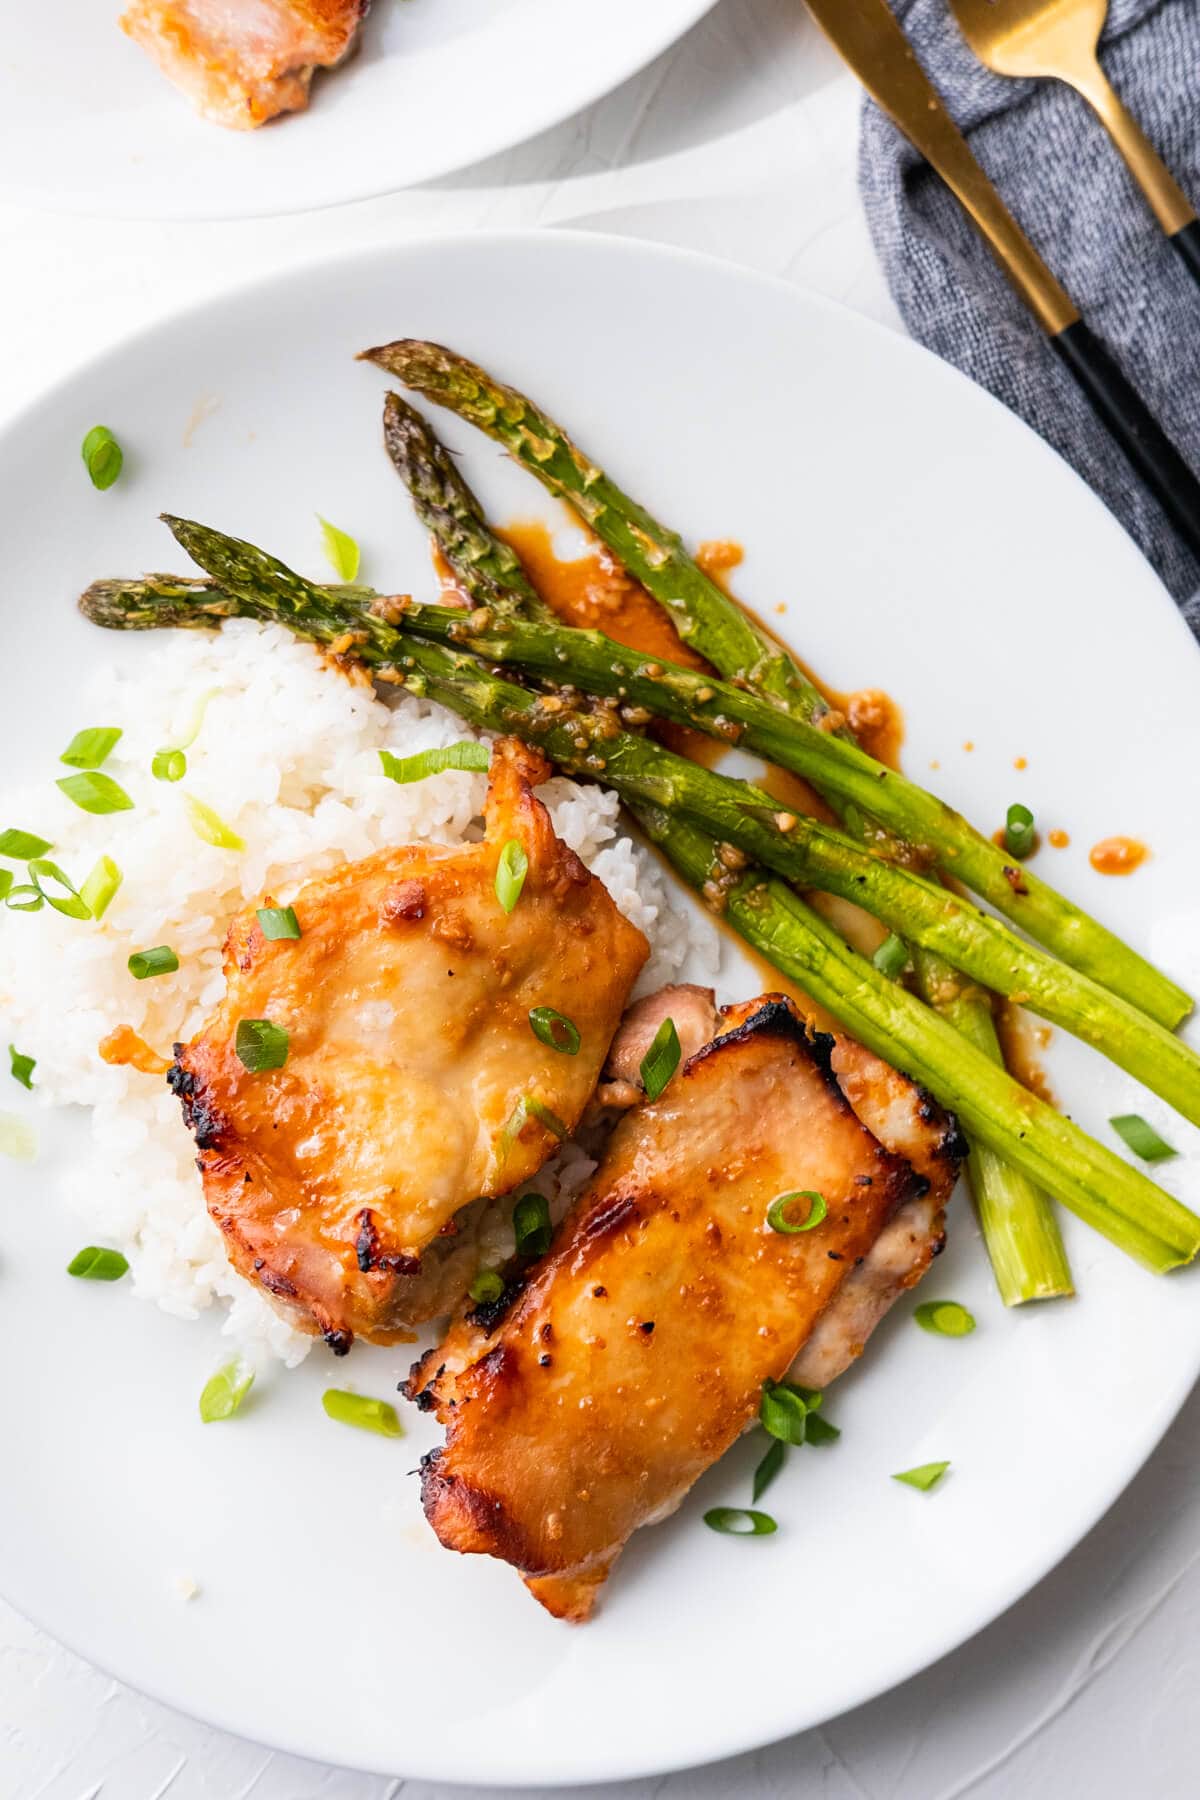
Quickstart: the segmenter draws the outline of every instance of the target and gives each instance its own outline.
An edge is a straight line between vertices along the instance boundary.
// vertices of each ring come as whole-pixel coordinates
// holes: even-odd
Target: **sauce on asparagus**
[[[1128,875],[1143,863],[1149,855],[1148,847],[1138,840],[1124,836],[1113,836],[1096,843],[1089,852],[1089,862],[1097,872],[1106,875]]]

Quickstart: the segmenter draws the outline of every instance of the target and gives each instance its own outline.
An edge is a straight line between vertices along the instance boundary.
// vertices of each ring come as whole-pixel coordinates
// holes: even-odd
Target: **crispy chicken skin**
[[[234,128],[251,129],[284,112],[306,109],[314,69],[336,67],[351,51],[371,0],[134,0],[120,20],[123,30],[138,43],[208,119]]]
[[[466,1318],[414,1368],[407,1391],[447,1426],[447,1444],[424,1460],[422,1492],[426,1515],[443,1544],[463,1552],[492,1554],[515,1564],[542,1605],[564,1619],[585,1619],[622,1546],[638,1526],[664,1517],[756,1416],[764,1381],[782,1378],[843,1280],[922,1182],[906,1161],[888,1152],[856,1117],[829,1070],[828,1041],[812,1039],[788,1001],[770,997],[725,1011],[722,1032],[688,1061],[657,1102],[634,1108],[617,1126],[603,1162],[522,1291]],[[813,1232],[782,1235],[766,1225],[766,1211],[777,1194],[798,1189],[821,1192],[828,1216]]]
[[[588,1103],[627,996],[648,952],[645,939],[617,910],[607,892],[559,839],[532,789],[548,772],[543,760],[513,740],[494,748],[483,842],[453,849],[427,846],[386,850],[311,881],[293,901],[303,936],[267,942],[252,907],[234,919],[225,945],[226,995],[204,1032],[177,1052],[170,1079],[198,1143],[206,1202],[238,1271],[267,1290],[293,1322],[346,1349],[354,1333],[384,1343],[459,1299],[475,1270],[475,1253],[453,1254],[468,1203],[509,1192],[535,1173],[556,1145],[556,1134],[533,1114],[521,1121],[521,1102],[533,1097],[571,1131]],[[288,1059],[279,1070],[250,1073],[235,1054],[236,1027],[242,1019],[269,1019],[289,1032]],[[525,849],[529,869],[515,910],[504,913],[493,888],[501,846],[515,838]],[[582,1046],[573,1057],[543,1045],[530,1028],[528,1012],[541,1005],[561,1011],[576,1023]]]
[[[791,1372],[804,1387],[823,1388],[862,1354],[869,1336],[893,1303],[922,1277],[945,1243],[944,1212],[967,1148],[957,1125],[924,1090],[854,1040],[839,1034],[828,1038],[830,1066],[855,1113],[887,1149],[905,1158],[924,1179],[927,1191],[913,1196],[883,1230],[861,1264],[852,1270],[818,1319]],[[609,1106],[632,1105],[641,1097],[640,1062],[663,1018],[674,1019],[686,1057],[715,1035],[721,1027],[712,989],[689,985],[664,987],[634,1004],[627,1012],[611,1048],[600,1093]]]

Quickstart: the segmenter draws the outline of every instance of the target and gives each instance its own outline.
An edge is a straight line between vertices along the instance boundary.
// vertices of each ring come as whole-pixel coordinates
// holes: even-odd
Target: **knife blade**
[[[1200,560],[1200,481],[1102,343],[1083,320],[1073,300],[1024,233],[975,158],[885,0],[806,0],[811,15],[864,87],[960,200],[1010,281],[1085,394],[1095,412],[1195,556]]]

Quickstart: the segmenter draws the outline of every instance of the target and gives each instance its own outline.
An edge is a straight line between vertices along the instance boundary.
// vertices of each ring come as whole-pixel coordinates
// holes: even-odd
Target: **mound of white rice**
[[[65,1179],[66,1196],[93,1241],[118,1245],[129,1258],[136,1293],[189,1318],[219,1299],[230,1302],[225,1329],[248,1349],[265,1348],[289,1363],[299,1361],[313,1340],[296,1333],[228,1265],[219,1232],[206,1215],[190,1137],[163,1079],[103,1063],[96,1046],[116,1026],[128,1024],[162,1055],[198,1030],[223,990],[220,948],[230,914],[266,891],[284,903],[306,877],[391,844],[469,841],[478,837],[486,777],[454,771],[401,787],[382,775],[378,750],[404,755],[472,735],[440,707],[403,694],[393,707],[327,669],[315,651],[280,628],[236,620],[217,633],[169,633],[147,658],[116,658],[95,674],[78,725],[122,727],[124,735],[104,766],[134,800],[134,810],[96,817],[79,810],[53,785],[62,765],[5,798],[2,821],[53,840],[52,858],[78,886],[103,853],[119,864],[124,882],[100,924],[71,920],[50,909],[0,917],[0,1003],[12,1043],[37,1060],[34,1092],[44,1106],[83,1105],[90,1111],[92,1154]],[[645,992],[677,976],[687,956],[693,973],[716,972],[717,933],[673,904],[661,869],[618,825],[618,799],[609,792],[556,777],[541,790],[558,832],[607,887],[623,913],[646,933],[653,951],[638,987]],[[184,779],[174,785],[151,777],[152,754],[185,736],[208,695]],[[246,843],[243,853],[214,847],[195,835],[185,796],[204,801]],[[126,968],[131,951],[169,944],[181,961],[177,973],[138,982]],[[562,1154],[561,1186],[575,1188],[592,1166],[571,1148]]]

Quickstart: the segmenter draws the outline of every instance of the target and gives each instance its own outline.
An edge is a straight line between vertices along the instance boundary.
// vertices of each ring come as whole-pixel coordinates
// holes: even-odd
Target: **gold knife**
[[[1007,276],[1082,389],[1100,419],[1167,514],[1183,542],[1200,558],[1200,482],[1098,338],[1090,331],[1071,298],[1027,238],[968,147],[885,0],[805,0],[811,14],[865,88],[948,185],[972,218]]]

